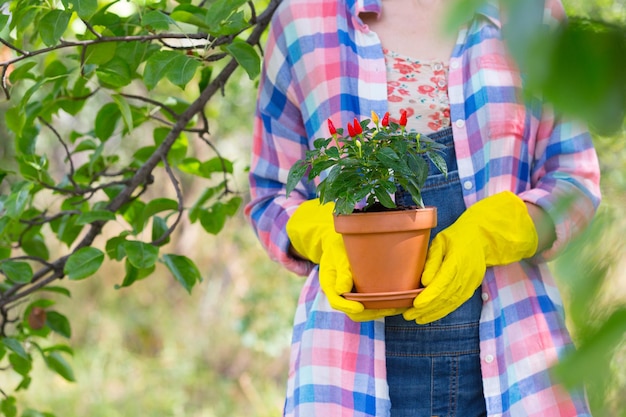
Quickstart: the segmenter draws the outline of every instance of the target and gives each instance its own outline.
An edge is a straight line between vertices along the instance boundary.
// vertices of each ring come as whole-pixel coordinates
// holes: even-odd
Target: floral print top
[[[407,128],[426,135],[450,126],[450,109],[448,95],[448,65],[441,61],[424,61],[411,58],[383,48],[386,66],[388,83],[388,103],[390,115],[399,115],[402,110],[406,110],[408,118]],[[392,120],[397,121],[392,116]]]

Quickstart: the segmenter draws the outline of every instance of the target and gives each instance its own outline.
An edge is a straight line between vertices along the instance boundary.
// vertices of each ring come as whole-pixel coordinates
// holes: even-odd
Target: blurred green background
[[[191,296],[163,269],[128,288],[116,290],[124,275],[123,266],[108,262],[93,279],[71,283],[72,299],[61,301],[56,308],[71,319],[73,333],[70,343],[75,352],[72,362],[78,383],[69,383],[52,373],[41,363],[36,367],[31,388],[15,394],[21,404],[67,417],[166,416],[204,417],[229,416],[267,417],[281,415],[286,380],[292,317],[303,278],[289,274],[267,258],[240,212],[218,236],[207,235],[200,227],[182,224],[172,238],[172,250],[194,259],[205,277],[204,282],[195,288]],[[626,303],[626,252],[623,245],[626,223],[622,215],[626,201],[626,135],[623,129],[612,137],[594,136],[602,165],[604,198],[600,217],[608,226],[585,238],[582,251],[591,258],[569,257],[567,265],[555,265],[568,305],[574,337],[581,337],[593,327],[594,320]],[[234,161],[238,190],[247,202],[247,182],[255,85],[240,73],[238,81],[230,83],[227,93],[211,103],[212,119],[219,121],[212,129],[213,139],[223,156]],[[620,416],[626,404],[620,393],[626,392],[626,352],[622,336],[620,347],[604,356],[607,373],[604,381],[608,388],[590,394],[593,403],[608,416]],[[623,21],[626,14],[623,2],[570,0],[565,2],[572,13]],[[183,184],[190,201],[200,192],[194,184]]]

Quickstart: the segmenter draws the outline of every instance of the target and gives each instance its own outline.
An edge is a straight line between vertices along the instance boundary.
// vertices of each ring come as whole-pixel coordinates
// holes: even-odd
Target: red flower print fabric
[[[391,114],[399,114],[403,111],[407,111],[408,121],[407,128],[425,134],[432,133],[450,126],[450,113],[447,86],[448,66],[440,61],[421,61],[384,49],[387,73],[389,110]],[[399,121],[392,119],[395,123]]]

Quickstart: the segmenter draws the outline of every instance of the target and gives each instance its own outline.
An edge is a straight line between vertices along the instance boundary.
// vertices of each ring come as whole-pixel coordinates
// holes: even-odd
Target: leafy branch
[[[205,231],[218,234],[226,219],[237,212],[242,199],[229,185],[233,164],[221,155],[212,140],[207,105],[216,94],[220,94],[239,67],[253,80],[260,71],[260,41],[280,0],[271,0],[259,14],[254,3],[241,0],[218,0],[204,5],[181,4],[169,10],[164,3],[123,18],[92,2],[68,0],[62,10],[33,0],[14,0],[9,3],[10,16],[0,14],[0,25],[12,30],[0,32],[0,43],[11,56],[0,63],[1,87],[8,104],[5,115],[15,157],[0,169],[0,372],[16,372],[23,380],[15,389],[28,389],[33,354],[39,354],[49,368],[69,381],[74,379],[70,367],[63,357],[72,350],[63,344],[41,349],[40,345],[53,332],[67,338],[70,333],[69,319],[50,308],[55,301],[41,297],[41,290],[68,296],[68,289],[51,285],[59,279],[80,280],[94,276],[107,258],[125,264],[126,275],[119,287],[125,287],[151,274],[159,261],[188,292],[202,278],[192,259],[171,253],[161,253],[187,212],[191,223],[199,222]],[[207,182],[197,201],[189,203],[181,179],[187,176]],[[122,163],[116,142],[131,145],[141,142],[151,129],[153,143],[137,148],[128,162]],[[188,142],[194,138],[216,156],[203,161],[188,151]],[[69,24],[74,14],[85,27],[84,33],[74,33]],[[165,197],[160,172],[166,177],[175,197]],[[123,230],[111,236],[106,227],[113,221]],[[10,394],[2,392],[6,402],[15,400]],[[91,127],[85,132],[78,127],[86,122]],[[98,243],[98,238],[107,239],[103,249]],[[180,89],[178,96],[172,94],[172,85]],[[187,101],[191,89],[198,93]],[[77,122],[66,125],[68,116]]]

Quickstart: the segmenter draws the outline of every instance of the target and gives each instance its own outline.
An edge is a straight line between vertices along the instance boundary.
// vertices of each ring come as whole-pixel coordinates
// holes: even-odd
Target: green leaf
[[[123,243],[126,242],[126,236],[130,233],[125,232],[120,235],[111,238],[106,242],[105,248],[106,252],[110,259],[116,260],[118,261],[122,259],[126,256]]]
[[[183,89],[191,81],[201,64],[197,59],[186,55],[177,53],[176,57],[172,62],[171,66],[168,68],[166,76],[173,84]]]
[[[234,40],[233,42],[225,47],[226,51],[234,57],[234,58],[247,73],[251,80],[255,79],[260,74],[260,67],[261,63],[259,55],[253,47],[244,41],[238,40]]]
[[[52,10],[44,15],[37,28],[43,42],[48,46],[52,46],[57,44],[68,26],[71,15],[71,11],[61,10]]]
[[[391,164],[398,161],[400,159],[397,153],[391,148],[381,148],[377,154],[376,155],[377,159],[386,164]]]
[[[168,225],[164,219],[158,216],[154,216],[153,218],[151,238],[154,242],[155,241],[159,240],[169,229]],[[170,238],[169,236],[161,242],[158,246],[164,245],[170,242]]]
[[[99,66],[96,70],[96,74],[100,82],[105,86],[109,88],[116,89],[129,85],[132,81],[134,75],[132,70],[127,61],[117,56],[115,56],[108,62]]]
[[[0,397],[1,398],[0,403],[0,410],[5,417],[17,417],[17,411],[16,400],[14,396],[9,396],[5,398]]]
[[[17,386],[15,390],[17,391],[21,390],[25,390],[28,389],[32,381],[32,378],[27,374],[25,374],[20,382]],[[23,359],[19,358],[18,357],[19,361],[23,361]],[[29,363],[29,364],[32,369],[32,364]]]
[[[148,202],[144,209],[142,214],[145,222],[149,221],[149,218],[157,213],[165,211],[178,211],[178,202],[174,200],[166,198],[157,198]]]
[[[117,122],[120,119],[121,115],[119,107],[116,103],[107,103],[97,113],[95,121],[95,136],[104,142],[110,138],[115,130]]]
[[[10,350],[14,352],[20,357],[26,360],[29,360],[28,354],[27,354],[22,345],[17,339],[9,337],[4,337],[2,340],[3,344]]]
[[[142,164],[146,162],[152,155],[155,152],[156,148],[155,146],[147,146],[139,149],[133,154],[133,158],[136,164]]]
[[[11,353],[9,356],[9,361],[14,371],[23,376],[27,376],[32,368],[32,359],[28,355],[24,357],[16,353]]]
[[[22,413],[21,417],[54,417],[54,415],[50,413],[43,413],[39,411],[32,409],[27,409]]]
[[[53,230],[57,235],[60,241],[61,241],[67,245],[70,246],[78,236],[82,230],[83,226],[76,225],[76,221],[77,215],[63,215],[62,217],[51,222],[51,226]]]
[[[76,225],[83,225],[92,223],[98,221],[108,221],[115,220],[116,217],[114,213],[106,210],[94,210],[92,211],[86,212],[79,215],[76,220]]]
[[[73,152],[73,153],[77,153],[85,151],[94,150],[98,147],[98,145],[94,140],[90,139],[86,139],[86,140],[81,141],[76,147]]]
[[[159,51],[159,46],[157,45],[144,42],[125,42],[117,45],[116,56],[115,60],[119,59],[125,62],[128,66],[129,75],[134,76],[139,66],[153,53]]]
[[[64,352],[72,356],[74,355],[74,352],[72,348],[67,345],[63,344],[55,344],[42,349],[40,350],[43,352],[51,352],[55,351],[60,352]]]
[[[52,185],[55,182],[48,172],[48,161],[46,155],[39,156],[31,154],[29,155],[23,155],[16,157],[16,159],[19,165],[19,171],[25,179]]]
[[[132,223],[136,232],[141,232],[149,220],[154,214],[165,211],[178,211],[178,204],[175,200],[164,198],[157,198],[152,200],[142,208],[141,212],[136,214],[139,216]]]
[[[54,300],[46,299],[37,299],[29,304],[26,310],[27,310],[33,307],[40,307],[45,309],[49,307],[50,307],[56,303]],[[40,290],[43,290],[48,287],[45,287]]]
[[[217,0],[212,3],[207,11],[205,23],[208,27],[208,31],[212,34],[217,36],[222,35],[236,34],[246,27],[246,23],[244,17],[243,12],[237,10],[241,5],[247,2],[244,0]]]
[[[0,263],[0,268],[6,275],[8,279],[15,283],[21,284],[25,284],[30,283],[33,276],[33,272],[32,268],[29,264],[25,262],[9,261],[4,262]]]
[[[171,18],[176,21],[190,24],[199,27],[203,29],[209,29],[205,22],[207,9],[205,9],[189,4],[181,4],[175,8],[170,15]]]
[[[6,27],[7,23],[8,23],[9,15],[0,13],[0,27],[2,28]]]
[[[377,187],[375,188],[374,189],[374,193],[379,202],[384,206],[388,208],[395,208],[396,206],[394,202],[390,196],[387,191],[382,188],[378,187]]]
[[[123,215],[124,219],[133,227],[133,232],[137,233],[143,230],[144,223],[143,211],[146,205],[146,204],[139,200],[133,200],[125,209]]]
[[[163,261],[174,277],[190,294],[194,285],[202,280],[200,273],[196,265],[188,258],[182,255],[170,254],[163,255]]]
[[[6,216],[13,219],[19,218],[24,211],[28,202],[30,196],[30,192],[34,186],[34,184],[30,182],[23,182],[20,184],[16,184],[11,191],[11,193],[4,204],[5,212]]]
[[[127,258],[125,264],[125,268],[126,274],[123,281],[121,285],[116,285],[115,288],[118,289],[130,286],[135,282],[139,280],[143,279],[152,274],[156,268],[156,265],[152,265],[151,267],[145,269],[141,269],[137,268],[130,263]]]
[[[12,252],[11,248],[6,246],[0,246],[0,260],[3,259],[9,258],[11,256],[11,252]],[[4,228],[4,224],[9,222],[4,221],[9,219],[5,217],[0,219],[0,236],[2,233],[2,229]]]
[[[410,180],[406,186],[407,189],[412,197],[412,199],[415,203],[417,205],[420,207],[424,207],[424,204],[423,199],[421,195],[421,186],[418,185],[414,180]]]
[[[189,143],[187,137],[184,133],[181,133],[176,139],[169,151],[167,157],[170,164],[175,165],[184,160],[187,153]],[[154,140],[157,146],[161,145],[163,142],[171,132],[171,128],[155,128],[153,132]]]
[[[159,248],[144,242],[138,241],[126,241],[123,245],[129,261],[133,266],[139,269],[144,269],[152,267],[156,262],[158,258]]]
[[[70,280],[80,280],[89,277],[97,271],[101,265],[104,259],[104,253],[98,249],[90,247],[85,247],[78,250],[69,257],[64,268],[64,272]]]
[[[71,292],[67,288],[56,286],[45,286],[38,290],[41,291],[47,291],[59,294],[64,295],[71,298]]]
[[[427,178],[428,172],[428,164],[424,158],[418,155],[410,154],[407,156],[409,168],[415,177],[416,186],[421,189]]]
[[[444,174],[444,176],[447,176],[447,165],[442,155],[436,152],[428,152],[427,155],[428,157],[442,174]]]
[[[221,202],[217,202],[211,207],[207,209],[199,209],[193,214],[199,217],[202,227],[208,232],[212,234],[218,234],[223,228],[227,217],[232,217],[238,209],[242,201],[240,197],[235,197],[225,203]]]
[[[204,230],[211,234],[216,235],[222,230],[226,220],[226,213],[220,209],[219,202],[210,209],[204,209],[200,210],[199,214],[200,222]]]
[[[225,20],[242,5],[246,3],[246,0],[217,0],[212,3],[207,11],[205,23],[211,28],[214,29],[222,24],[224,20]]]
[[[56,351],[54,351],[44,356],[44,359],[48,367],[55,372],[68,381],[75,382],[75,379],[73,371],[71,367],[66,360],[62,357],[60,353]]]
[[[35,79],[35,76],[30,70],[37,65],[35,62],[28,62],[28,61],[20,65],[17,65],[11,72],[9,76],[9,80],[14,84],[19,80],[28,79]]]
[[[157,31],[161,30],[164,31],[168,29],[171,24],[175,23],[174,20],[167,15],[158,10],[154,10],[144,14],[141,20],[141,25],[151,31]]]
[[[46,260],[48,260],[50,256],[46,243],[41,233],[31,234],[30,233],[25,235],[22,241],[22,248],[26,254],[40,258]]]
[[[115,56],[117,45],[115,42],[106,42],[102,43],[98,43],[89,45],[85,48],[85,64],[91,64],[100,65],[104,64],[108,62]]]
[[[117,94],[112,96],[112,98],[117,105],[123,121],[127,131],[131,131],[133,128],[133,119],[131,110],[129,105],[126,99],[122,96]]]
[[[614,351],[624,339],[624,334],[626,334],[626,308],[622,308],[613,312],[610,317],[606,320],[594,334],[588,336],[581,342],[576,351],[572,352],[568,355],[555,366],[554,371],[558,378],[569,388],[580,386],[586,381],[607,377],[603,374],[598,374],[606,370],[602,368],[597,369],[597,364],[605,362],[610,354]]]
[[[211,81],[213,73],[213,67],[209,66],[204,66],[201,70],[201,74],[200,79],[198,83],[198,87],[200,91],[204,91]]]
[[[221,36],[236,35],[242,32],[251,26],[243,10],[239,10],[232,14],[221,26],[217,28],[217,32],[212,30],[209,32],[217,36]]]
[[[286,188],[286,195],[289,196],[292,191],[293,191],[304,176],[309,166],[305,161],[300,160],[294,164],[291,168],[288,174]]]
[[[234,197],[227,201],[224,205],[224,210],[227,215],[227,216],[231,217],[235,215],[238,210],[243,202],[243,198],[236,196],[238,197]]]
[[[223,158],[215,157],[202,163],[197,158],[186,158],[177,166],[180,170],[189,174],[196,175],[206,178],[211,178],[212,174],[216,172],[220,172],[233,173],[233,166],[232,162]]]
[[[180,55],[179,53],[172,51],[160,51],[150,56],[146,63],[144,71],[144,83],[149,90],[153,89],[161,79],[163,79],[168,73],[171,68],[175,65],[176,61]]]
[[[84,19],[89,19],[93,15],[94,15],[97,10],[98,4],[97,0],[74,0],[69,2],[74,5],[74,8],[79,16]]]
[[[71,326],[69,321],[67,317],[55,311],[48,311],[46,317],[46,321],[50,329],[64,337],[69,339],[71,336]]]

